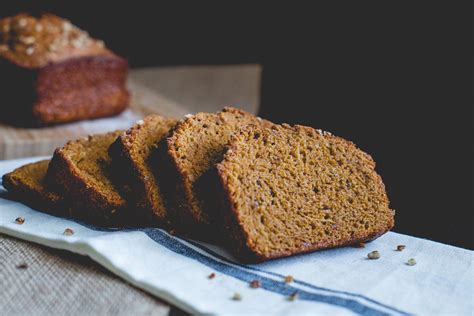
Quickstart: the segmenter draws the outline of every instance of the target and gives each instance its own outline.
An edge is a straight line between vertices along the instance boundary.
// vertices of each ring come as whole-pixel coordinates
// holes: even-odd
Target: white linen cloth
[[[214,246],[181,239],[156,228],[125,230],[106,229],[41,213],[10,199],[6,191],[0,185],[0,233],[51,247],[62,249],[88,256],[126,281],[191,313],[236,314],[255,315],[266,314],[295,315],[344,315],[348,314],[381,315],[415,314],[424,315],[473,315],[473,251],[458,248],[427,240],[390,232],[361,248],[348,247],[323,251],[252,265],[240,265],[225,251]],[[23,164],[40,159],[35,158],[0,161],[0,176]],[[381,256],[378,260],[367,260],[367,253],[377,249]],[[257,279],[261,286],[255,290],[248,283]],[[71,236],[63,235],[65,228],[71,228],[75,233]],[[412,267],[405,263],[412,257],[418,263]],[[20,216],[26,220],[22,225],[16,224],[15,219]],[[294,282],[285,283],[284,278],[289,275],[293,276]],[[394,250],[402,244],[407,246],[402,252]],[[296,291],[297,299],[292,301],[287,298]],[[235,293],[240,293],[241,300],[232,299]],[[207,277],[212,273],[216,273],[213,279]]]

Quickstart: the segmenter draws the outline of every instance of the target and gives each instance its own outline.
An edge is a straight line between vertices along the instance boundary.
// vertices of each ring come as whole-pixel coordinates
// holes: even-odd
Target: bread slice
[[[207,185],[206,176],[213,166],[222,159],[226,145],[233,133],[243,126],[250,124],[261,124],[266,121],[260,119],[249,113],[230,107],[226,107],[220,113],[199,113],[195,115],[190,115],[175,126],[162,149],[162,167],[167,173],[165,186],[171,207],[173,219],[176,223],[177,229],[183,231],[197,231],[209,224],[209,216],[205,210],[206,198],[201,193]],[[211,195],[210,199],[215,198]]]
[[[95,135],[66,143],[62,148],[56,149],[47,172],[47,183],[55,190],[70,200],[73,207],[79,214],[73,215],[101,225],[127,225],[126,211],[127,203],[115,187],[110,176],[110,159],[108,155],[108,149],[111,144],[123,131],[116,131],[108,133]]]
[[[7,174],[3,175],[2,180],[3,185],[13,197],[26,204],[36,209],[42,210],[46,212],[58,215],[67,215],[65,202],[62,196],[48,189],[44,181],[48,166],[50,160],[43,160],[41,161],[27,164],[20,167]]]
[[[159,178],[159,166],[157,166],[154,174],[151,168],[152,163],[150,160],[160,140],[164,138],[172,127],[176,124],[176,120],[172,118],[167,118],[157,115],[149,115],[131,128],[119,136],[109,149],[109,154],[112,160],[112,169],[116,171],[115,174],[120,191],[130,204],[134,206],[131,210],[137,217],[141,217],[143,222],[149,225],[153,223],[164,223],[167,219],[167,214],[162,193],[155,178],[156,174]]]
[[[392,228],[394,224],[394,218],[381,177],[374,171],[375,163],[370,156],[357,148],[353,143],[325,132],[302,126],[276,125],[271,128],[250,127],[235,135],[223,160],[216,166],[224,198],[224,204],[219,215],[223,216],[225,235],[230,236],[232,248],[238,256],[248,261],[259,261],[302,253],[320,249],[346,245],[374,239]]]

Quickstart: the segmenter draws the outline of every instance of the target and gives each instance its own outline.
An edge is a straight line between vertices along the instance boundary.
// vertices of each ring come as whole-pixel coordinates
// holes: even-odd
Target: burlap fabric
[[[5,235],[0,234],[0,315],[168,315],[171,309],[164,303],[144,292],[122,281],[94,262],[90,258],[25,242]],[[181,314],[175,309],[172,314]]]

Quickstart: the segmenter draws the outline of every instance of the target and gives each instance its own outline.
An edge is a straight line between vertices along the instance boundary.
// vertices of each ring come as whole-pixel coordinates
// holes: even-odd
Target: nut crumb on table
[[[16,266],[17,269],[26,269],[28,268],[28,264],[24,262],[21,263],[17,265]]]
[[[396,251],[402,251],[407,247],[405,245],[397,245]]]
[[[74,234],[74,230],[70,228],[66,228],[63,233],[63,235],[68,236],[70,236]]]
[[[15,223],[20,225],[24,223],[25,221],[25,219],[24,218],[20,216],[21,217],[17,217],[15,220]]]
[[[233,294],[232,300],[236,301],[240,301],[242,300],[242,296],[238,293],[234,293],[234,296]]]
[[[367,257],[369,258],[367,259],[375,260],[380,258],[380,253],[376,250],[374,251],[373,251],[369,253],[368,253]]]

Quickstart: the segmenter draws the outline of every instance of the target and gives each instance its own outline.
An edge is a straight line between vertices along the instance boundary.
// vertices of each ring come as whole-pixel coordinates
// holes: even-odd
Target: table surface
[[[26,242],[0,234],[0,290],[1,294],[0,315],[24,314],[45,315],[70,314],[93,315],[179,315],[183,312],[156,298],[126,283],[94,262],[90,258]],[[260,79],[260,67],[256,65],[237,65],[235,66],[204,66],[139,69],[131,71],[130,86],[135,99],[151,111],[174,116],[178,116],[199,111],[215,111],[226,105],[235,105],[257,114],[259,103]],[[40,146],[36,145],[24,151],[30,155],[43,155],[45,150],[35,151]],[[5,157],[0,151],[0,157]]]

